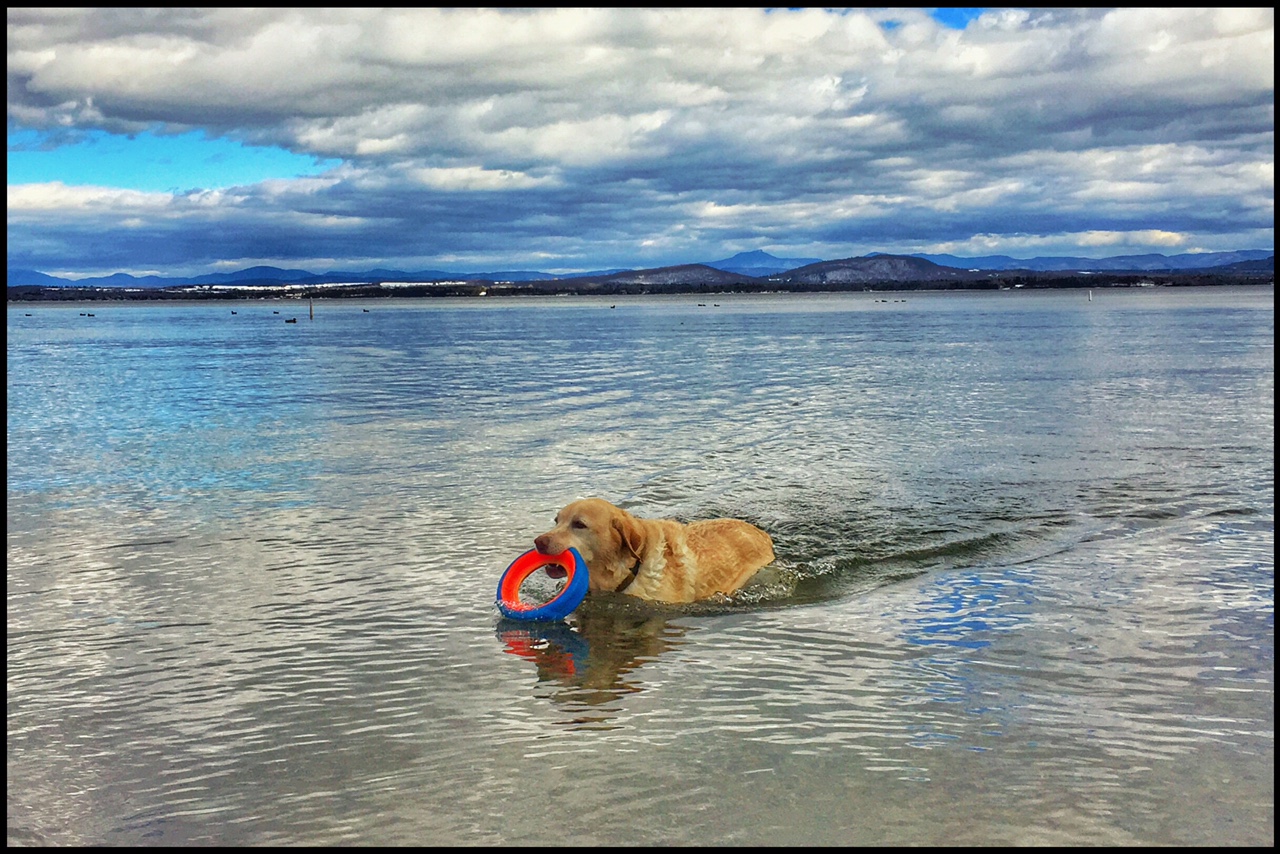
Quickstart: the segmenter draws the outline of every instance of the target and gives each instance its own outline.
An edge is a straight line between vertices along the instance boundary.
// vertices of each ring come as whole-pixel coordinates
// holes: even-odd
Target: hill
[[[911,256],[926,259],[942,265],[968,269],[1002,271],[1006,270],[1055,271],[1095,271],[1150,272],[1215,268],[1241,262],[1263,260],[1274,254],[1272,250],[1240,250],[1229,252],[1186,253],[1172,256],[1156,254],[1110,256],[1098,259],[1074,256],[1050,256],[1019,259],[1004,255],[983,256],[966,258],[953,255],[915,253]]]
[[[1212,268],[1214,272],[1233,273],[1263,273],[1267,272],[1274,273],[1274,254],[1264,259],[1256,260],[1247,260]]]
[[[770,278],[771,282],[788,285],[835,285],[868,284],[889,282],[902,283],[950,283],[973,282],[987,278],[987,274],[950,267],[945,267],[920,257],[879,254],[869,256],[814,263]]]
[[[768,284],[764,280],[718,269],[702,264],[690,264],[634,271],[628,271],[596,276],[587,276],[546,280],[528,283],[530,287],[540,291],[625,293],[630,292],[660,292],[672,287],[691,288],[723,287],[733,285],[755,285],[762,289]]]

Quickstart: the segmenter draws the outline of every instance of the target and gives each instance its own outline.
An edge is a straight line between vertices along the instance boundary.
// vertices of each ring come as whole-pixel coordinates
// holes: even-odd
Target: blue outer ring
[[[503,600],[502,591],[504,582],[513,569],[526,558],[529,553],[520,556],[511,564],[499,579],[496,598],[496,605],[505,617],[525,621],[557,621],[563,619],[581,604],[587,594],[589,578],[588,571],[584,560],[576,549],[570,548],[574,564],[565,568],[569,579],[564,588],[552,599],[535,608],[519,607],[519,603]]]

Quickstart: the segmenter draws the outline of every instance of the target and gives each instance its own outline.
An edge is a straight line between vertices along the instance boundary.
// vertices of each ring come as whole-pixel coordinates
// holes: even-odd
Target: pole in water
[[[310,319],[314,321],[314,302],[313,298],[309,298]]]

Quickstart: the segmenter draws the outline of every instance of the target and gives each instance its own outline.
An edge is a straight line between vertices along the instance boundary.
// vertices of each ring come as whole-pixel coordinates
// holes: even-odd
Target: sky
[[[1263,249],[1274,246],[1274,9],[706,9],[9,9],[8,16],[8,266],[74,278],[115,273],[180,276],[232,271],[261,264],[309,270],[539,270],[555,274],[712,261],[757,249],[785,258],[850,258],[873,253],[1094,257]]]

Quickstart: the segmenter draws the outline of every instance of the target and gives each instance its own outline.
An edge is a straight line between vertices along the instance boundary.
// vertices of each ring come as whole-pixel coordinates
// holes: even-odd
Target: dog
[[[555,517],[555,527],[534,539],[536,551],[551,556],[575,547],[587,565],[590,592],[617,592],[656,602],[680,604],[733,593],[742,588],[758,571],[775,560],[772,538],[765,531],[745,521],[723,518],[683,523],[670,519],[642,519],[600,498],[586,498],[567,504]]]

